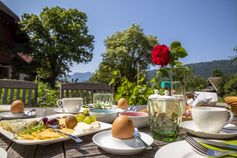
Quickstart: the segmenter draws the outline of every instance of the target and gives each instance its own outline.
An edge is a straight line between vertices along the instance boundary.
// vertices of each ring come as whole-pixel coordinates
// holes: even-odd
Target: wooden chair
[[[113,88],[109,85],[101,83],[62,83],[61,85],[60,92],[60,96],[62,100],[62,98],[75,97],[79,97],[83,98],[83,100],[84,104],[93,103],[93,94],[96,93],[113,93]]]
[[[38,88],[38,87],[37,83],[33,82],[17,80],[0,80],[0,104],[10,104],[15,100],[19,99],[23,101],[26,104],[24,105],[30,107],[34,106],[37,106]]]

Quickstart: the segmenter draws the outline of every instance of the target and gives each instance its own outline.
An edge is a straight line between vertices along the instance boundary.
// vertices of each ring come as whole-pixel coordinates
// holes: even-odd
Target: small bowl
[[[144,112],[128,111],[126,112],[122,112],[118,114],[120,115],[124,115],[129,117],[133,122],[134,127],[138,128],[147,126],[148,124],[148,113]]]
[[[118,111],[117,110],[109,109],[91,109],[89,112],[91,116],[96,116],[96,120],[98,121],[110,123],[114,121],[113,120],[117,117],[118,113]]]

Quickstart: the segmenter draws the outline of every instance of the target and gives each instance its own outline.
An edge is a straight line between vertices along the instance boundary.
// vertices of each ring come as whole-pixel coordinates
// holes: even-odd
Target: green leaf
[[[170,50],[170,61],[178,60],[178,56],[176,51],[172,50]]]
[[[182,47],[180,46],[175,49],[177,53],[178,57],[183,58],[187,56],[187,51]]]
[[[161,68],[157,71],[161,72],[162,76],[167,77],[168,79],[169,75],[169,74],[167,70],[162,68]]]
[[[112,79],[109,83],[109,85],[113,85],[115,83],[115,79]]]
[[[175,61],[176,68],[177,67],[182,67],[183,65],[183,63],[178,61]]]
[[[181,42],[175,41],[173,41],[170,46],[170,49],[173,50],[177,48],[177,47],[181,47]]]

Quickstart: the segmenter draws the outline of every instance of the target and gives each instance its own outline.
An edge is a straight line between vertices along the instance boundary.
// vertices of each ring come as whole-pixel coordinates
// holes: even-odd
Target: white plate
[[[10,111],[10,109],[11,105],[0,105],[0,112],[3,112]]]
[[[76,114],[80,112],[81,110],[78,112],[68,112],[66,109],[62,108],[54,108],[53,111],[57,113],[65,113]]]
[[[227,130],[223,129],[218,133],[209,133],[200,131],[196,126],[194,122],[195,121],[185,121],[181,123],[181,127],[187,130],[187,132],[188,132],[199,137],[207,138],[218,139],[226,139],[230,138],[235,137],[237,136],[237,131],[231,130]],[[229,124],[224,127],[227,128],[234,126],[235,125]]]
[[[81,107],[80,111],[78,112],[68,112],[66,109],[62,108],[54,108],[53,111],[57,113],[68,114],[76,114],[83,111],[83,109],[87,109],[89,108]],[[111,109],[116,109],[117,112],[124,112],[124,110],[119,108],[113,108]]]
[[[0,112],[0,119],[6,119],[6,120],[10,119],[14,119],[29,118],[36,117],[36,116],[35,112],[33,112],[28,114],[27,115],[28,111],[23,112],[25,113],[16,113],[16,114],[9,112]]]
[[[119,107],[116,105],[112,105],[112,108],[110,109],[117,110],[117,112],[124,112],[128,110],[126,109],[117,108]],[[89,106],[90,106],[93,110],[94,106],[93,104],[86,104]]]
[[[8,138],[17,143],[27,145],[45,144],[49,144],[59,142],[60,142],[71,139],[69,138],[71,137],[66,137],[54,139],[48,140],[21,140],[15,139],[15,134],[4,129],[0,126],[0,133],[1,133]],[[76,129],[72,135],[79,137],[87,135],[98,132],[104,130],[106,130],[111,129],[112,125],[107,123],[99,122],[101,127],[97,128],[84,129],[80,128],[80,125],[82,124],[78,123],[78,125],[73,129],[77,128]],[[71,114],[57,114],[53,115],[47,116],[49,118],[62,117]],[[31,120],[38,120],[42,118],[40,118],[31,118]]]
[[[3,158],[7,158],[7,153],[4,149],[0,147],[0,157]]]
[[[154,158],[206,158],[206,157],[201,155],[194,151],[192,147],[185,141],[177,141],[179,142],[174,142],[166,145],[159,149],[156,153]]]
[[[135,138],[129,139],[119,139],[112,137],[111,130],[107,131],[105,131],[95,134],[92,139],[94,143],[105,151],[112,154],[121,155],[133,155],[143,151],[145,148],[143,144],[139,141],[138,142]],[[142,132],[140,132],[141,136],[142,139],[149,145],[151,145],[153,142],[154,141],[152,137],[149,135]]]

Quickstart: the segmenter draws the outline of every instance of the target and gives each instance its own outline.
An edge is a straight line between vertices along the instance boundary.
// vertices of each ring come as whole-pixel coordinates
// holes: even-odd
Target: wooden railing
[[[79,97],[83,98],[84,105],[85,104],[92,103],[93,101],[93,94],[96,93],[113,93],[113,88],[109,85],[101,83],[65,83],[63,84],[62,82],[60,92],[60,96],[61,98],[72,97]]]
[[[5,80],[1,79],[0,82],[0,104],[10,104],[15,100],[19,99],[23,101],[25,104],[25,106],[29,106],[29,107],[33,106],[37,106],[38,88],[37,83],[33,82],[16,80]]]

